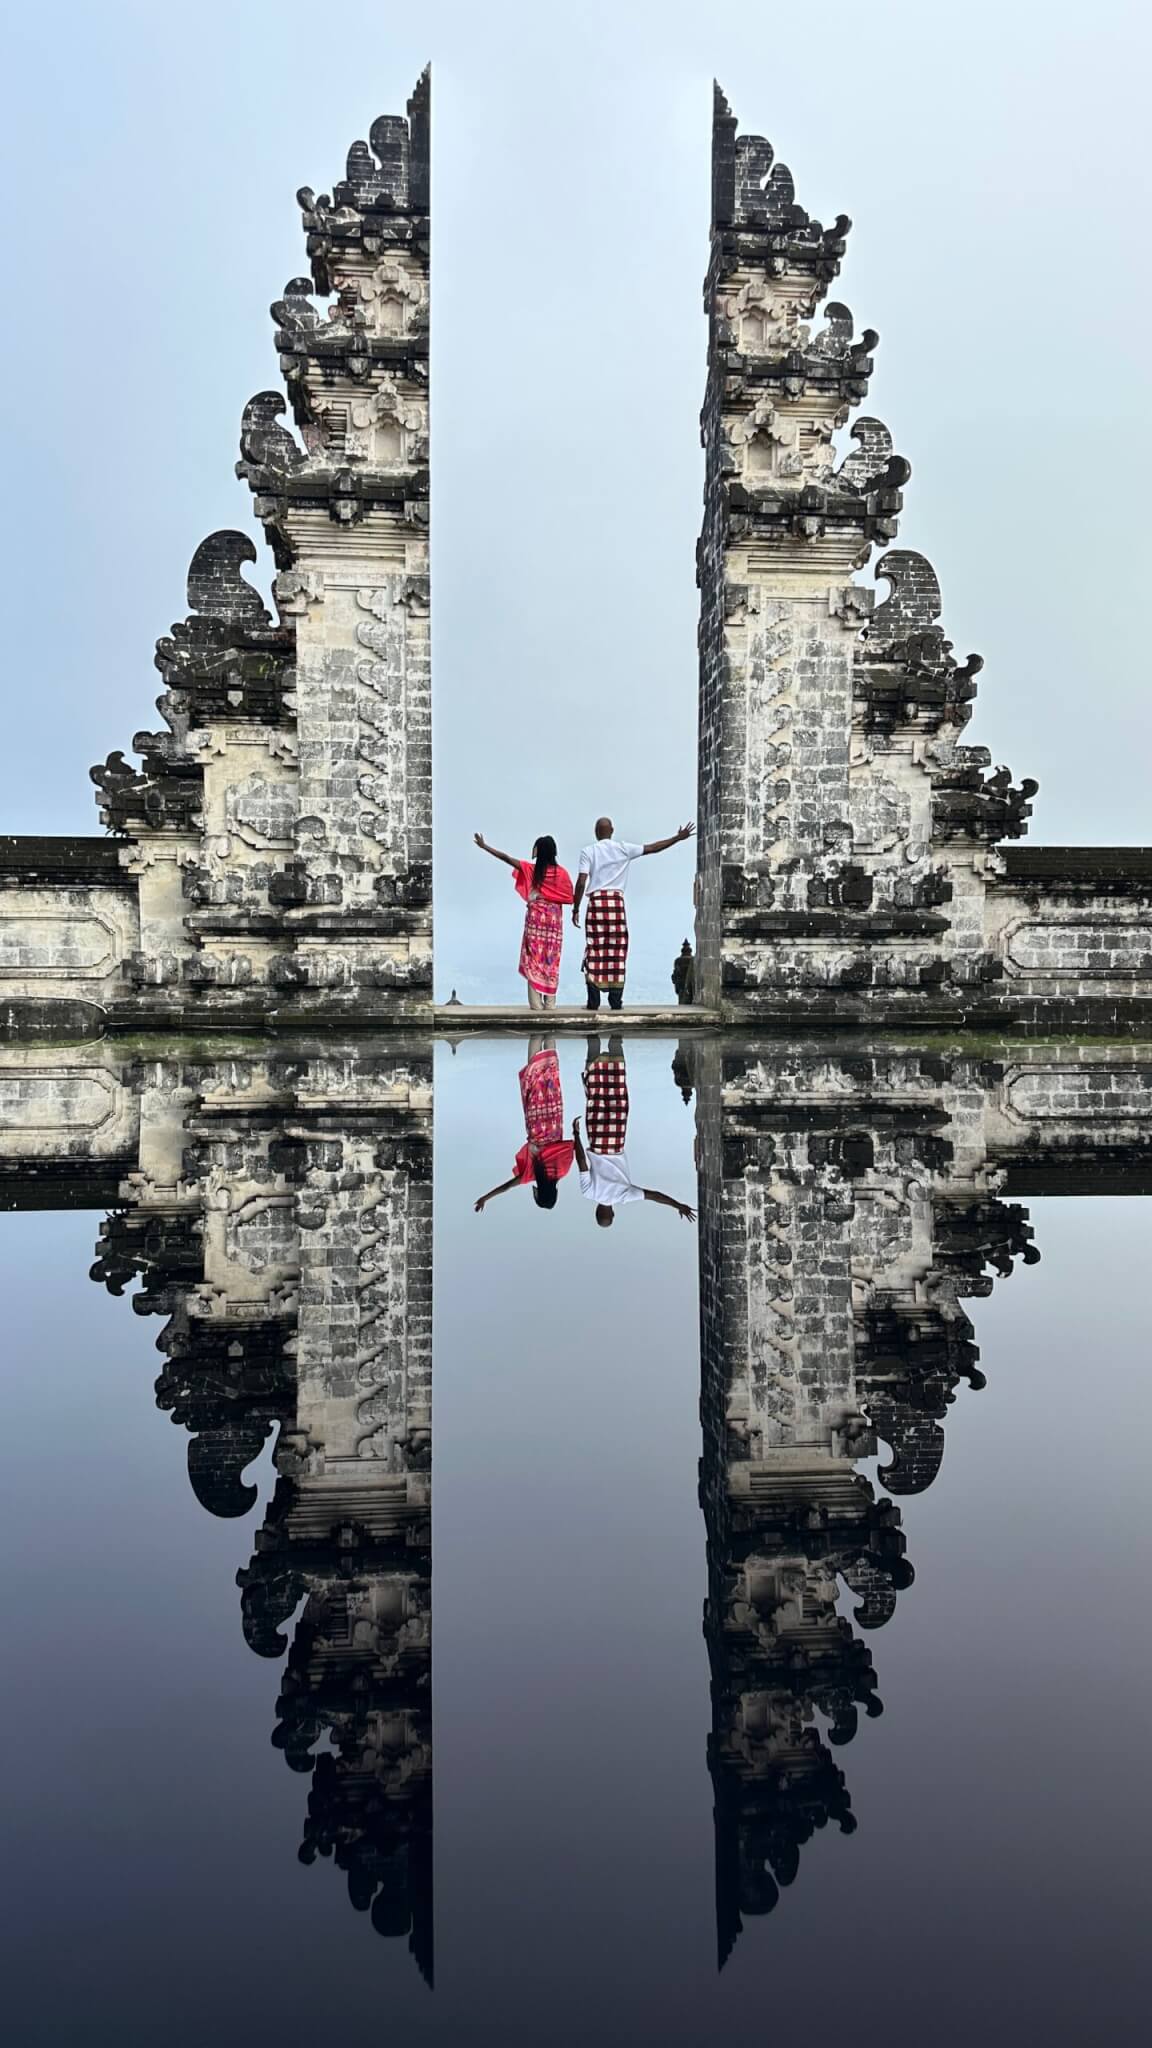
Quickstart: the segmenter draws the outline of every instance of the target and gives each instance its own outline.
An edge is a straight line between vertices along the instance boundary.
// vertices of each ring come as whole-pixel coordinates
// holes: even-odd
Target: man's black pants
[[[601,991],[589,982],[586,982],[587,1001],[586,1006],[588,1010],[593,1011],[599,1010],[601,1002]],[[621,1010],[623,1003],[623,987],[608,990],[608,1007],[613,1010]]]

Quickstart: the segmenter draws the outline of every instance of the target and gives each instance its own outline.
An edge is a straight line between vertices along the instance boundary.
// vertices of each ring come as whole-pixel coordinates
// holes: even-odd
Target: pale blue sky
[[[471,849],[473,828],[517,850],[551,829],[570,858],[603,808],[629,837],[668,833],[694,810],[697,420],[705,364],[699,290],[707,253],[709,78],[721,76],[743,126],[771,136],[809,210],[856,221],[837,294],[882,335],[870,400],[913,465],[900,541],[931,556],[944,586],[946,631],[987,658],[973,737],[1041,784],[1034,838],[1148,841],[1149,714],[1141,586],[1147,538],[1147,16],[1134,5],[990,5],[981,0],[785,8],[747,0],[569,7],[443,3],[396,9],[346,0],[330,19],[300,0],[155,5],[23,9],[8,25],[4,138],[10,312],[3,339],[8,682],[0,830],[97,830],[87,766],[155,721],[152,643],[184,611],[183,578],[192,548],[213,527],[251,524],[247,490],[232,475],[243,403],[277,378],[268,305],[303,264],[295,188],[328,188],[377,111],[399,111],[424,59],[435,60],[434,383],[438,984],[475,996],[513,980],[517,910],[499,872]],[[690,924],[691,855],[681,850],[646,864],[634,882],[635,994],[663,994],[670,958]],[[612,759],[603,760],[601,712],[621,712]]]

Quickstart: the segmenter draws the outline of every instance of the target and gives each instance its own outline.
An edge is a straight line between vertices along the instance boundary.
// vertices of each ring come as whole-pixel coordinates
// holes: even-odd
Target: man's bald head
[[[607,817],[599,817],[595,825],[595,835],[597,839],[610,839],[613,835],[614,830],[613,821]]]

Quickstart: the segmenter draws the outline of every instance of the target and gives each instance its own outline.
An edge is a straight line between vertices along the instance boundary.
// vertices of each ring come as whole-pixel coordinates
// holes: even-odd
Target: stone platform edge
[[[548,1034],[557,1030],[576,1032],[654,1031],[664,1034],[685,1029],[718,1029],[723,1021],[720,1011],[702,1006],[654,1005],[634,1004],[615,1011],[603,1005],[599,1011],[589,1011],[584,1004],[557,1006],[546,1011],[533,1011],[522,1005],[487,1005],[449,1004],[435,1006],[431,1015],[436,1032],[473,1031],[504,1031]]]

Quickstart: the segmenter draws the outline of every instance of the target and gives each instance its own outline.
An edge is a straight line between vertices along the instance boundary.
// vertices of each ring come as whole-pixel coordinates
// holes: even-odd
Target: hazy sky
[[[844,209],[857,223],[837,292],[882,338],[869,406],[914,466],[900,539],[935,561],[955,646],[987,657],[973,737],[1041,784],[1034,838],[1147,842],[1150,729],[1140,590],[1147,531],[1147,15],[1135,5],[932,0],[801,9],[741,1],[556,7],[446,0],[404,9],[344,0],[334,16],[298,0],[99,7],[40,5],[9,21],[4,132],[9,300],[3,380],[9,683],[0,830],[98,830],[87,766],[154,722],[153,640],[183,613],[187,559],[210,529],[253,524],[233,468],[244,401],[278,379],[267,306],[304,266],[295,189],[328,189],[376,112],[399,111],[425,58],[435,61],[433,415],[438,990],[514,990],[517,912],[503,875],[470,847],[474,828],[516,851],[549,829],[572,861],[595,813],[608,808],[627,837],[666,834],[694,811],[696,532],[698,527],[710,76],[721,76],[744,128],[766,132],[794,171],[800,202],[825,219]],[[681,849],[645,866],[634,881],[635,994],[663,994],[671,956],[690,925],[691,855]],[[616,741],[605,748],[602,715],[618,710]]]

